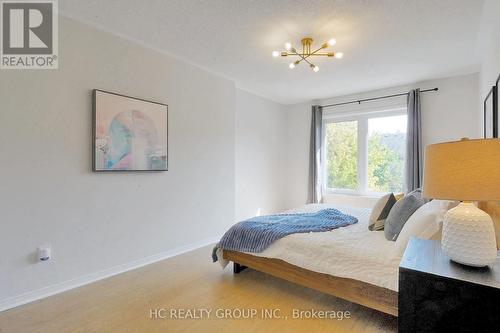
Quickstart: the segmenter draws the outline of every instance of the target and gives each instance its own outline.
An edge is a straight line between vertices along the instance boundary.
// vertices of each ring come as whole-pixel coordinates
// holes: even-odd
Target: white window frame
[[[322,149],[321,153],[322,167],[322,190],[323,194],[343,194],[359,196],[379,197],[385,193],[369,191],[367,175],[368,175],[368,119],[403,115],[407,115],[407,106],[398,106],[398,107],[374,109],[363,112],[341,113],[329,113],[323,115],[322,134]],[[327,187],[327,169],[328,167],[326,157],[326,126],[331,123],[346,122],[349,121],[358,121],[358,133],[357,172],[357,189],[349,189],[331,188]]]

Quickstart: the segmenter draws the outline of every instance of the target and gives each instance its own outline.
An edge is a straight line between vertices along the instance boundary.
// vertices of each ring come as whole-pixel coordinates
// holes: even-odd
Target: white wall
[[[285,163],[286,153],[283,149],[286,145],[286,110],[284,106],[239,89],[237,89],[236,94],[236,193],[236,220],[240,220],[258,215],[268,214],[278,212],[284,209],[285,203],[284,193],[286,164]]]
[[[286,168],[288,182],[286,188],[286,204],[288,209],[301,206],[305,204],[307,200],[309,161],[310,128],[311,124],[311,103],[303,103],[290,106],[288,106],[287,115],[287,143],[286,147],[287,159],[287,170]]]
[[[479,50],[482,61],[480,76],[480,99],[481,103],[492,86],[500,74],[500,22],[499,18],[500,8],[500,1],[496,0],[486,0],[483,9],[483,14],[481,22],[481,27],[479,37]],[[480,116],[482,120],[482,112]]]
[[[422,133],[424,145],[445,141],[456,140],[462,137],[479,138],[482,134],[482,127],[481,120],[477,117],[479,101],[478,90],[478,73],[462,76],[421,82],[414,84],[322,100],[313,102],[320,105],[331,104],[360,99],[404,92],[414,88],[424,89],[438,87],[440,91],[422,94]],[[307,187],[311,104],[292,105],[288,110],[288,150],[287,164],[289,169],[288,178],[294,180],[288,182],[287,193],[287,208],[295,207],[304,204],[307,198]],[[402,97],[353,105],[332,109],[325,109],[324,112],[347,112],[359,110],[365,108],[406,105],[406,97]],[[346,201],[345,196],[334,198],[352,206],[352,200]],[[369,204],[371,200],[364,200],[363,205]]]
[[[234,82],[207,72],[199,68],[66,18],[60,18],[60,70],[9,70],[0,72],[0,224],[0,307],[44,294],[43,290],[54,291],[53,287],[72,279],[83,282],[88,274],[98,278],[98,272],[107,272],[112,267],[212,241],[234,223],[235,191],[235,114],[236,90]],[[91,173],[91,91],[98,88],[169,104],[169,171],[144,173]],[[52,243],[53,259],[45,263],[37,262],[33,251],[43,242]]]

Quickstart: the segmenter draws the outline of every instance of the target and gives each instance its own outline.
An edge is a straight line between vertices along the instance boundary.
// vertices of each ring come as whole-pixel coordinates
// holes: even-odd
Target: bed
[[[401,256],[394,243],[385,239],[383,232],[369,231],[368,227],[369,209],[350,207],[342,207],[325,204],[313,204],[289,211],[285,213],[312,212],[327,208],[336,208],[345,213],[358,218],[358,223],[326,232],[302,233],[289,235],[274,242],[261,253],[249,253],[225,250],[219,250],[219,256],[224,267],[232,260],[234,266],[234,272],[239,273],[243,268],[247,267],[363,305],[392,315],[397,316],[398,269]]]

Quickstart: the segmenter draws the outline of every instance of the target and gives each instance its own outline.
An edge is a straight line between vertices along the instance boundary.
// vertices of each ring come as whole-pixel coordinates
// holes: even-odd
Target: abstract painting
[[[166,171],[168,167],[168,106],[165,104],[148,101],[95,89],[93,93],[93,125],[94,139],[93,150],[94,156],[93,171]]]

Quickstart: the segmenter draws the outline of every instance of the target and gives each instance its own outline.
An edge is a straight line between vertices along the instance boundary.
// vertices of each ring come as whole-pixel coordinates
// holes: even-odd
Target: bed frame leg
[[[242,271],[248,267],[246,266],[241,265],[238,263],[234,262],[233,265],[233,270],[234,274],[238,274]]]

